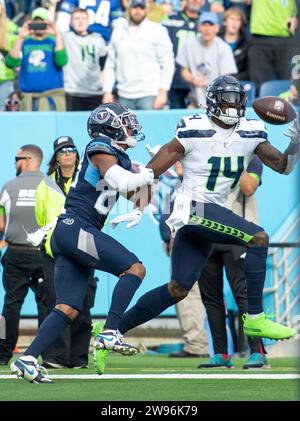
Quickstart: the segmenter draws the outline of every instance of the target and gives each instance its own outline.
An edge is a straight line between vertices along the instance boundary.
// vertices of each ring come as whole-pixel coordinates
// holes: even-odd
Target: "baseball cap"
[[[147,0],[129,0],[128,7],[132,8],[137,7],[147,8]]]
[[[214,13],[210,12],[204,12],[200,14],[200,17],[198,23],[201,24],[207,22],[218,25],[219,23],[218,15]]]
[[[72,138],[68,136],[61,136],[54,140],[53,149],[54,147],[54,154],[64,147],[76,147]]]
[[[34,9],[32,13],[31,18],[33,20],[37,18],[39,18],[45,21],[49,20],[48,19],[49,14],[48,13],[48,9],[41,7],[37,7],[39,8]]]

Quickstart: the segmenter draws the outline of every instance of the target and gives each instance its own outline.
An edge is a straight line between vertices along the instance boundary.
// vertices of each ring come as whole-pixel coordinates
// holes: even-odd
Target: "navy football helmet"
[[[145,136],[142,131],[142,127],[139,123],[136,115],[133,111],[119,103],[105,103],[93,110],[88,119],[87,124],[87,128],[90,138],[95,138],[100,135],[104,135],[108,137],[118,144],[125,144],[130,147],[134,147],[138,141],[144,140]],[[131,130],[131,134],[127,134],[127,128]]]
[[[232,76],[227,75],[225,76],[221,76],[212,81],[208,87],[206,96],[207,112],[209,118],[213,116],[217,118],[227,125],[233,125],[237,123],[241,117],[245,116],[245,111],[247,99],[247,93],[236,78]]]

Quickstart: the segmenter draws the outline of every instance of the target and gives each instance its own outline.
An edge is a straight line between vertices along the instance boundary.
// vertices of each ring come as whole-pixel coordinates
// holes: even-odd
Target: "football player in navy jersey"
[[[137,142],[144,139],[144,135],[134,113],[126,107],[116,103],[106,103],[95,109],[88,118],[88,132],[91,140],[87,145],[81,159],[76,177],[70,189],[65,206],[65,213],[60,216],[51,239],[51,247],[55,260],[55,270],[56,306],[42,324],[35,339],[22,356],[11,364],[11,372],[31,382],[40,383],[50,383],[50,379],[43,376],[37,363],[38,357],[78,315],[82,308],[87,286],[87,280],[91,269],[98,269],[113,274],[119,278],[112,295],[111,305],[103,331],[95,338],[95,349],[105,353],[112,351],[131,356],[137,352],[136,348],[123,342],[118,330],[119,323],[133,296],[145,276],[145,269],[137,257],[114,239],[101,231],[109,212],[121,193],[127,196],[142,186],[150,185],[153,181],[153,173],[152,169],[142,168],[138,174],[131,173],[131,161],[126,153],[127,149],[135,146]],[[137,208],[128,219],[129,227],[138,223],[141,212]]]

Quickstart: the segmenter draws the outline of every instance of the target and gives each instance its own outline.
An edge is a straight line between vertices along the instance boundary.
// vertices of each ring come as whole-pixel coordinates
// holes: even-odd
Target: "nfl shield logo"
[[[284,109],[284,103],[282,101],[278,100],[276,102],[275,100],[274,109],[275,110],[279,112],[282,112]]]

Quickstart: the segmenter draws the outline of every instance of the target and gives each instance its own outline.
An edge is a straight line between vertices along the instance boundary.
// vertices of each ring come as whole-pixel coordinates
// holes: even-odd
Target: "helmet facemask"
[[[121,137],[120,140],[116,140],[116,144],[125,144],[131,148],[136,146],[137,142],[145,140],[145,134],[141,131],[142,127],[139,123],[136,116],[133,112],[129,111],[123,113],[120,115],[115,117],[111,123],[111,127],[118,129],[122,129],[124,136]],[[131,131],[128,134],[128,128]]]
[[[227,125],[231,126],[239,122],[239,119],[245,115],[245,110],[247,98],[247,93],[243,90],[238,91],[227,89],[229,90],[208,91],[207,96],[207,105],[208,107],[207,112],[210,117],[214,116],[215,117]]]

